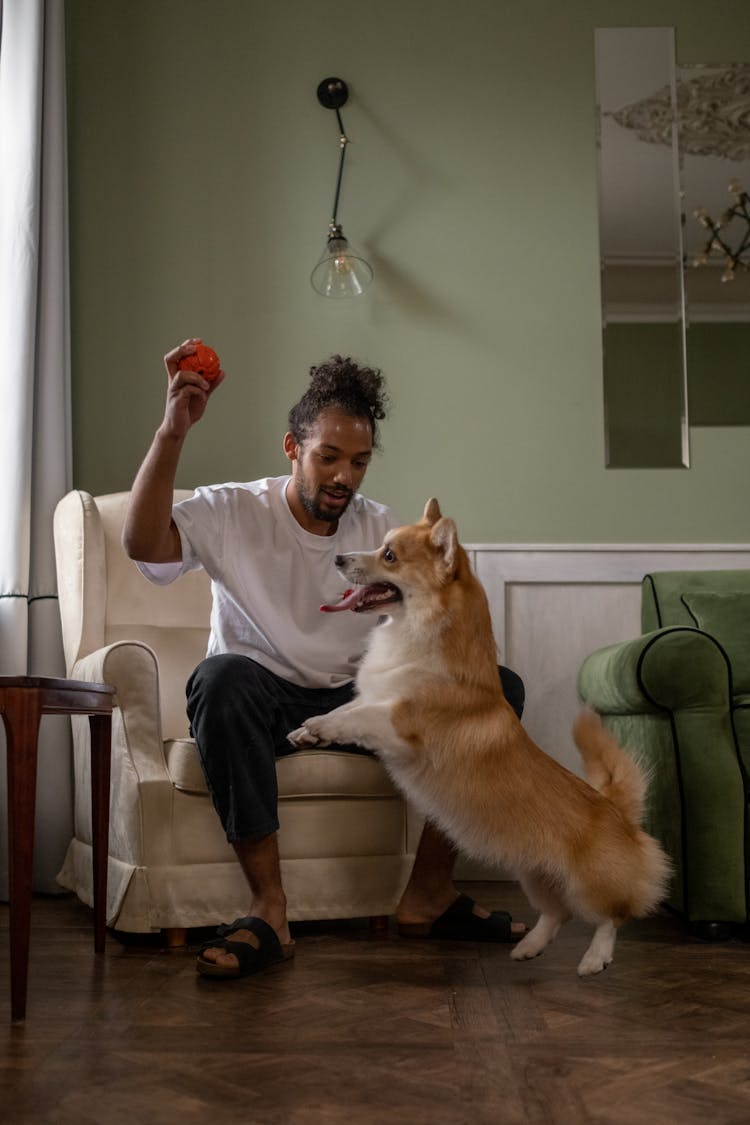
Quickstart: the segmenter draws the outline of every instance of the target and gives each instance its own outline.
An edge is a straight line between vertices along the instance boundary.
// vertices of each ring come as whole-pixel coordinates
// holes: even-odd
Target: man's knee
[[[198,743],[202,753],[208,753],[210,746],[216,752],[217,744],[230,742],[245,745],[257,738],[264,725],[263,717],[269,712],[268,697],[263,685],[263,669],[249,658],[236,654],[218,654],[202,660],[186,684],[186,709],[192,735]]]
[[[209,701],[226,696],[236,697],[238,691],[245,692],[252,689],[253,682],[256,678],[256,666],[253,661],[242,655],[228,653],[209,656],[200,663],[189,678],[186,688],[189,712],[193,709],[198,701]]]

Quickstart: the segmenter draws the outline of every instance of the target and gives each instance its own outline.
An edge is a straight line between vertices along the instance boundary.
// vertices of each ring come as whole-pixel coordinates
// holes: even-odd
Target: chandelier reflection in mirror
[[[675,119],[669,89],[663,88],[638,102],[608,115],[625,128],[634,130],[644,142],[671,145],[673,125],[677,125],[682,156],[716,158],[746,168],[750,157],[750,63],[735,63],[724,66],[697,64],[682,67],[677,85],[677,114]],[[723,282],[733,281],[737,270],[750,271],[750,195],[743,188],[738,176],[729,182],[729,191],[735,202],[715,221],[706,206],[698,205],[692,212],[693,216],[708,232],[708,237],[700,252],[691,254],[693,266],[718,264],[718,258],[724,258]]]
[[[721,280],[725,282],[734,280],[736,269],[750,270],[750,197],[738,180],[734,178],[729,185],[729,190],[735,199],[735,204],[726,210],[718,221],[714,221],[703,206],[694,210],[694,215],[701,225],[709,231],[709,237],[700,256],[694,259],[693,265],[699,266],[707,263],[711,255],[723,255],[725,259],[725,267]],[[740,233],[734,249],[729,241],[732,236],[728,229],[735,219],[739,219]],[[743,233],[740,226],[744,220],[745,228]]]
[[[321,295],[334,298],[347,298],[361,295],[373,279],[373,272],[370,265],[345,237],[337,217],[346,152],[349,142],[342,123],[340,109],[348,100],[348,88],[343,80],[333,77],[323,80],[317,87],[317,99],[323,107],[335,111],[340,135],[339,142],[340,152],[332,214],[328,229],[326,245],[321,257],[311,274],[312,287]]]

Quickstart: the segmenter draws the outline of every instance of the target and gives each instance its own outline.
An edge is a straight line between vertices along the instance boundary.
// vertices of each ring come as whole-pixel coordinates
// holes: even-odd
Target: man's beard
[[[309,489],[305,478],[298,464],[296,483],[298,496],[306,512],[315,519],[325,522],[336,522],[346,510],[354,494],[351,490],[345,488],[329,489],[334,497],[346,497],[346,503],[335,510],[326,509],[322,507],[321,500],[325,498],[325,493],[323,489],[319,489],[314,493]]]

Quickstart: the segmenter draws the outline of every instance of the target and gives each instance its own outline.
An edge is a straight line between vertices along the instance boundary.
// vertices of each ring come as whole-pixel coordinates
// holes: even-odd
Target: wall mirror
[[[608,467],[687,467],[689,463],[689,425],[750,425],[750,222],[746,192],[750,185],[750,64],[679,66],[676,61],[674,28],[608,28],[595,31],[606,461]],[[747,252],[728,277],[727,256],[747,241]]]
[[[601,270],[606,463],[608,467],[687,467],[689,463],[688,421],[679,165],[676,122],[677,99],[674,33],[672,28],[604,28],[595,31],[595,53],[598,135],[600,260]],[[642,105],[659,98],[662,132],[659,144],[641,138],[637,125]]]

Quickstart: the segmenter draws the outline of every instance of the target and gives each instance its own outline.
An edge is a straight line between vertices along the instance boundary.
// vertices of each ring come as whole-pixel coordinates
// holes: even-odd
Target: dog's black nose
[[[334,562],[336,567],[340,567],[344,565],[346,557],[343,555],[336,555]]]

